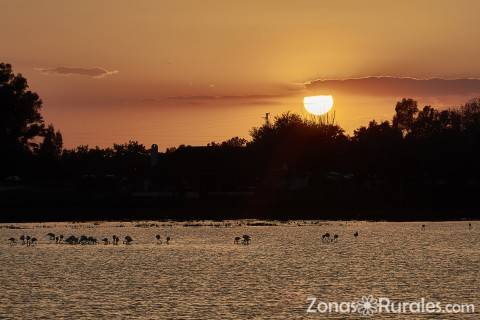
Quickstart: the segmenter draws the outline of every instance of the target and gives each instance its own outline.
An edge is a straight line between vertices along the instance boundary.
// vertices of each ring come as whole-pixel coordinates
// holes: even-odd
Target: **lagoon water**
[[[0,225],[0,319],[49,319],[53,318],[88,319],[236,319],[358,319],[361,314],[321,313],[307,313],[308,298],[316,297],[318,301],[332,302],[357,301],[364,296],[385,297],[395,301],[416,301],[422,299],[444,303],[475,303],[475,314],[375,314],[375,319],[480,319],[480,223],[472,222],[472,231],[468,227],[468,222],[426,222],[425,231],[421,230],[421,222],[397,223],[383,222],[291,221],[287,223],[274,222],[275,226],[252,226],[252,221],[196,222],[158,222],[38,223]],[[67,236],[91,235],[98,238],[130,235],[134,240],[132,245],[81,245],[55,244],[45,235],[50,232]],[[39,239],[37,246],[9,245],[8,238],[28,234]],[[253,236],[251,245],[234,245],[233,237],[245,234]],[[326,232],[340,235],[337,243],[323,243],[320,236]],[[172,237],[170,245],[156,243],[155,234]],[[352,236],[355,231],[359,232],[359,238]]]

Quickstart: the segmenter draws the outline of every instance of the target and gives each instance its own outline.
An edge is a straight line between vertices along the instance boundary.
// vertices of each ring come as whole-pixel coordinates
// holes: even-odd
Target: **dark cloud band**
[[[396,77],[367,77],[365,78],[358,78],[339,80],[315,80],[305,84],[306,88],[317,93],[325,93],[332,94],[336,93],[366,95],[389,96],[434,96],[465,95],[480,94],[480,79],[441,79],[437,78],[429,79],[402,78]]]

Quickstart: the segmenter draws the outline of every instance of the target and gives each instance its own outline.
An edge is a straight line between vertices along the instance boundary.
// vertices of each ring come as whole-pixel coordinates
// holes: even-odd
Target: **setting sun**
[[[322,95],[320,96],[312,96],[304,97],[304,106],[307,111],[312,114],[317,116],[322,115],[328,113],[331,109],[333,105],[333,97],[330,95]]]

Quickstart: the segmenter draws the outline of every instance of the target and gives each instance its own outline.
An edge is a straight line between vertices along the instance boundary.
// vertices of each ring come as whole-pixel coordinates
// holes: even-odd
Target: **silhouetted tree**
[[[354,129],[354,133],[353,140],[370,148],[380,149],[390,145],[397,145],[402,140],[402,136],[401,131],[394,127],[387,121],[379,123],[373,120],[369,123],[368,127],[361,127],[355,130]]]
[[[413,124],[415,117],[418,112],[417,101],[410,99],[403,98],[400,102],[397,102],[395,109],[396,113],[393,119],[393,126],[402,130],[407,133],[410,132],[412,124]]]
[[[241,138],[237,136],[229,139],[220,143],[212,142],[208,144],[207,145],[207,146],[216,147],[221,147],[236,148],[245,147],[247,143],[247,140],[243,138]]]
[[[39,111],[42,107],[42,102],[37,94],[29,90],[27,80],[20,74],[15,75],[10,64],[0,63],[0,142],[4,151],[17,154],[19,152],[29,151],[34,147],[38,145],[32,140],[41,134],[43,129],[43,120]]]
[[[284,144],[287,142],[302,143],[304,138],[311,141],[309,142],[317,142],[333,141],[346,138],[343,129],[334,124],[327,124],[303,118],[299,115],[288,112],[274,118],[274,124],[265,124],[259,127],[253,128],[250,132],[252,139],[251,144],[255,145]]]
[[[480,132],[480,98],[476,98],[471,100],[464,105],[460,110],[462,120],[463,128],[468,131],[472,133],[479,134]]]
[[[43,136],[43,142],[40,144],[39,151],[40,156],[47,158],[51,158],[55,159],[59,157],[61,154],[63,146],[63,140],[62,135],[59,130],[55,132],[54,126],[50,124],[44,131],[42,134]]]

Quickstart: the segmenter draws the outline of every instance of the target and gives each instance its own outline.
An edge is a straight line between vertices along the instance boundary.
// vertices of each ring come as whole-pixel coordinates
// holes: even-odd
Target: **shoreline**
[[[218,221],[227,220],[245,220],[250,219],[254,220],[275,221],[302,220],[337,221],[399,222],[429,221],[433,222],[448,221],[480,221],[478,210],[473,209],[457,210],[421,209],[417,208],[401,209],[388,208],[383,209],[359,210],[348,210],[336,208],[320,209],[315,212],[302,212],[298,210],[291,210],[287,212],[283,210],[268,210],[261,213],[254,209],[250,210],[236,210],[221,208],[200,209],[196,208],[173,208],[168,209],[160,208],[119,208],[111,207],[107,208],[95,207],[88,208],[84,207],[32,208],[0,208],[0,223],[67,222],[112,221],[123,221],[127,222],[138,221],[175,221],[179,222],[195,220],[199,221],[206,220]]]

